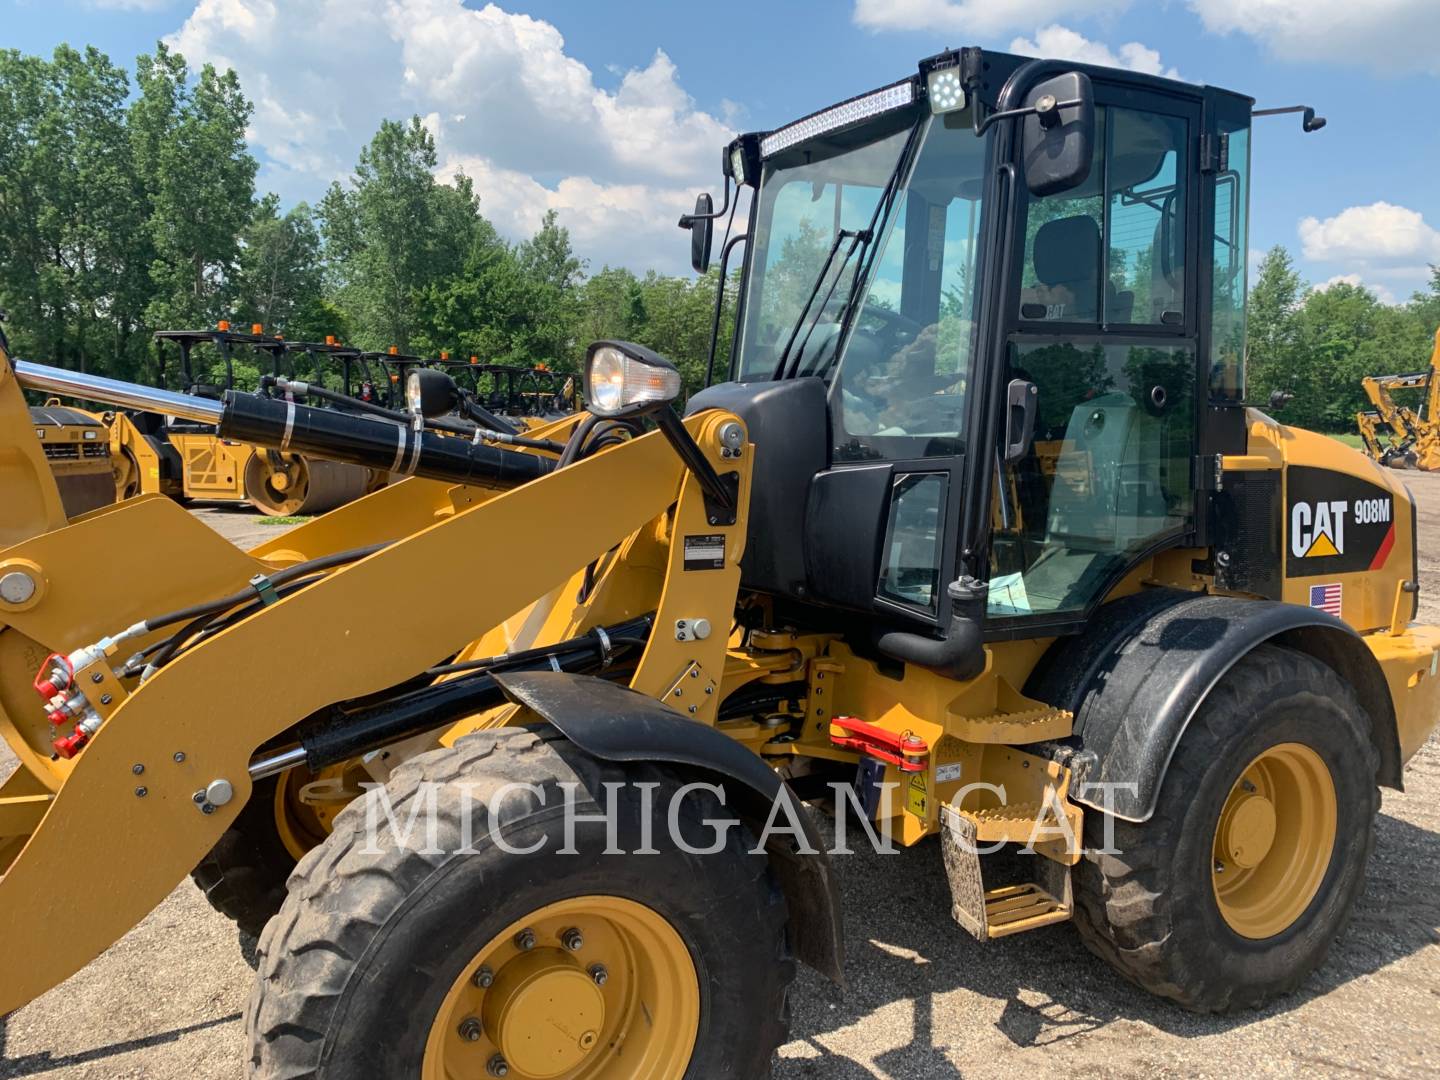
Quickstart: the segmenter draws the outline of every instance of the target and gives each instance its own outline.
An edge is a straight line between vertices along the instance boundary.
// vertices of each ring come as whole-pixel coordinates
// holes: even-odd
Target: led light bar
[[[761,141],[761,155],[767,158],[814,137],[842,128],[877,115],[910,105],[915,99],[915,88],[913,80],[906,80],[818,112],[771,133]]]

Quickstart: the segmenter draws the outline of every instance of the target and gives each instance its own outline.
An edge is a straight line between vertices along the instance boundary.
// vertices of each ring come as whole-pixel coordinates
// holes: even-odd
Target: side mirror
[[[455,409],[461,398],[458,386],[448,374],[434,369],[416,368],[409,372],[406,379],[405,394],[406,411],[412,415],[430,419],[446,415]]]
[[[1026,184],[1032,196],[1042,197],[1076,187],[1087,180],[1091,170],[1095,125],[1093,90],[1088,76],[1079,72],[1070,72],[1041,82],[1030,91],[1024,107],[1033,111],[1023,119],[1022,150]]]
[[[681,222],[691,230],[691,265],[698,275],[706,273],[710,265],[713,236],[713,201],[709,193],[702,193],[697,197],[693,217]]]

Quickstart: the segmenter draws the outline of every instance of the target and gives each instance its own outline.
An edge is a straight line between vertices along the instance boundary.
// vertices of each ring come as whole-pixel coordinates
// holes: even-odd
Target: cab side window
[[[1031,201],[1027,207],[1019,317],[1024,322],[1063,323],[1116,326],[1139,325],[1180,327],[1184,324],[1186,188],[1188,125],[1183,118],[1114,107],[1098,108],[1094,158],[1088,179],[1076,189]]]

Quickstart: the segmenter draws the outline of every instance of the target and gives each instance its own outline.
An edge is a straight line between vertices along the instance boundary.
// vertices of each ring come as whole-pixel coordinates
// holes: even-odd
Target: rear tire
[[[1297,989],[1324,960],[1331,944],[1344,929],[1363,887],[1379,803],[1376,781],[1378,757],[1368,733],[1369,722],[1350,687],[1329,667],[1306,655],[1274,646],[1260,646],[1241,659],[1212,691],[1190,723],[1175,752],[1150,821],[1137,824],[1114,820],[1113,854],[1103,854],[1105,817],[1097,812],[1086,816],[1086,855],[1075,871],[1076,926],[1086,946],[1132,982],[1197,1012],[1229,1012],[1252,1007]],[[1264,870],[1239,866],[1216,857],[1223,813],[1232,813],[1236,790],[1255,791],[1250,772],[1257,761],[1284,761],[1287,754],[1300,761],[1314,760],[1333,784],[1333,838],[1328,863],[1319,855],[1311,885],[1297,887],[1287,901],[1284,888],[1276,888],[1273,910],[1299,912],[1280,916],[1278,931],[1259,937],[1231,899],[1222,907],[1222,890],[1232,888],[1238,874]],[[1326,802],[1305,821],[1276,799],[1274,845],[1264,850],[1282,858],[1286,828],[1319,829],[1292,846],[1302,871],[1306,851],[1317,850],[1328,831]],[[1304,881],[1303,872],[1284,878]]]
[[[192,873],[192,879],[214,909],[233,921],[242,932],[253,937],[259,937],[271,917],[278,912],[286,897],[286,882],[297,862],[279,835],[275,809],[278,777],[269,777],[255,783],[251,796],[235,820]]]
[[[731,827],[718,854],[691,855],[671,843],[665,815],[681,779],[651,765],[615,767],[590,758],[555,734],[511,729],[481,733],[415,759],[395,771],[387,787],[394,821],[404,824],[419,801],[435,793],[439,836],[431,845],[421,812],[413,840],[402,846],[382,815],[373,853],[366,855],[368,810],[380,792],[356,801],[337,818],[334,834],[297,867],[286,903],[261,940],[259,976],[246,1013],[252,1078],[314,1078],[482,1076],[505,1030],[487,1013],[482,1035],[479,1018],[491,1001],[471,986],[484,958],[508,949],[512,930],[553,906],[598,899],[642,909],[663,922],[683,947],[669,955],[694,973],[698,1019],[667,1068],[644,1070],[650,1077],[750,1078],[768,1076],[772,1054],[788,1030],[787,989],[795,972],[788,948],[786,904],[764,856],[747,853],[755,842],[743,827]],[[607,1027],[582,1067],[590,1078],[633,1076],[648,1043],[673,1022],[674,1002],[641,996],[629,1006],[644,1010],[627,1043]],[[656,854],[605,856],[606,824],[576,820],[574,855],[563,855],[565,783],[576,783],[577,815],[600,815],[607,783],[615,782],[619,848],[633,853],[647,824]],[[703,847],[715,838],[705,820],[728,816],[713,795],[692,790],[681,805],[680,828],[693,847]],[[538,785],[545,799],[510,788],[491,823],[485,807],[503,788],[521,784]],[[472,849],[461,855],[463,798],[461,785],[468,786]],[[546,930],[533,954],[565,955]],[[513,849],[545,844],[533,854],[508,854],[495,844],[491,828]],[[635,783],[655,782],[648,820]],[[591,959],[588,946],[574,956],[583,971]],[[510,968],[496,964],[496,989]],[[472,1041],[459,1030],[473,1020]],[[457,996],[469,1002],[453,1013]]]

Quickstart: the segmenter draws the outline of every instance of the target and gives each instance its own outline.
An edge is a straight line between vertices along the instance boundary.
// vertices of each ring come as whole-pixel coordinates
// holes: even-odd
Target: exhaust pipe
[[[315,407],[229,390],[219,402],[23,361],[13,362],[18,380],[26,388],[88,399],[213,425],[220,437],[285,452],[296,453],[405,475],[503,490],[546,474],[556,468],[554,459],[499,448],[461,438],[437,434],[380,418]]]

